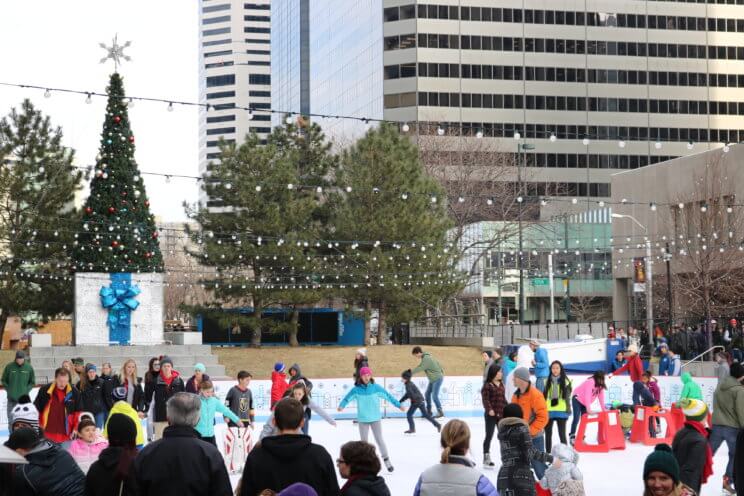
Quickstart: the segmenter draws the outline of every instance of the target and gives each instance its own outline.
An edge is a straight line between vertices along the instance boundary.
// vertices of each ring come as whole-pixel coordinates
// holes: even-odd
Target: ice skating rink
[[[423,419],[416,419],[417,434],[404,436],[407,425],[406,419],[384,419],[383,424],[383,433],[395,471],[389,474],[384,468],[381,474],[385,479],[393,496],[412,495],[417,480],[421,472],[434,463],[438,463],[440,455],[439,436],[433,426]],[[626,449],[603,453],[580,453],[579,467],[584,475],[584,483],[587,496],[630,495],[643,494],[642,472],[644,459],[654,448],[637,444],[626,443]],[[318,418],[312,418],[309,432],[314,442],[323,445],[329,452],[334,460],[338,458],[340,446],[347,441],[359,439],[358,427],[350,421],[341,420],[335,428]],[[497,467],[491,470],[483,470],[481,466],[482,458],[482,443],[484,436],[484,422],[482,417],[464,417],[471,429],[471,455],[477,466],[495,485],[500,463],[500,454],[498,441],[494,439],[491,450],[493,460]],[[714,474],[703,487],[701,494],[705,496],[720,496],[723,472],[727,461],[727,448],[723,445],[714,458]],[[233,483],[237,484],[238,476],[232,476]],[[261,425],[257,425],[255,432],[260,432]],[[344,484],[340,478],[339,485]]]

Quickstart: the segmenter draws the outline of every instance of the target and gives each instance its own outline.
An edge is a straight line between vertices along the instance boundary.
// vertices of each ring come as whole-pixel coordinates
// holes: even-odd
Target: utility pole
[[[673,326],[674,319],[673,314],[673,297],[671,275],[671,263],[672,255],[670,251],[670,247],[667,241],[664,256],[664,261],[666,262],[667,282],[667,289],[668,309],[669,319],[668,328],[670,332]]]
[[[565,300],[565,305],[566,323],[570,322],[571,317],[570,300],[570,278],[569,267],[566,263],[565,279],[566,283]],[[564,249],[568,255],[569,244],[568,237],[568,214],[563,213],[564,225]]]
[[[522,143],[518,141],[518,162],[517,166],[518,178],[518,196],[517,200],[518,204],[518,259],[519,281],[519,300],[518,304],[519,312],[519,324],[524,324],[524,289],[523,254],[523,239],[522,216],[522,181],[521,177],[522,159]]]

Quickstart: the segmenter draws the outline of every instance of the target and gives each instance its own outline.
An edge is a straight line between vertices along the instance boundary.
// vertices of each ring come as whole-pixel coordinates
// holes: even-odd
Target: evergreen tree
[[[94,175],[91,181],[90,194],[83,209],[82,224],[74,250],[77,272],[163,272],[163,261],[158,242],[158,233],[142,179],[134,158],[135,138],[130,126],[122,78],[118,73],[113,73],[107,90],[108,102]]]
[[[350,246],[346,294],[349,303],[363,305],[368,320],[372,309],[378,309],[380,334],[384,333],[386,325],[407,322],[421,316],[441,299],[455,294],[462,287],[456,277],[453,283],[454,263],[453,254],[447,243],[447,230],[452,226],[444,205],[446,196],[440,185],[424,172],[415,146],[392,126],[384,124],[378,128],[371,130],[342,155],[339,183],[351,188],[338,210],[335,222],[338,238],[346,240],[365,240],[373,243],[354,243]],[[365,341],[369,341],[369,325],[365,329]]]
[[[262,332],[289,332],[291,345],[297,345],[298,308],[318,301],[323,294],[320,282],[311,278],[320,267],[317,257],[323,250],[311,242],[322,238],[335,195],[327,189],[327,180],[337,163],[321,130],[316,125],[302,126],[275,127],[264,146],[254,133],[247,136],[242,145],[222,143],[219,163],[211,163],[202,183],[210,204],[208,208],[188,211],[190,217],[199,223],[199,231],[190,231],[191,238],[201,247],[195,254],[201,263],[215,268],[215,278],[204,282],[215,298],[211,305],[191,311],[211,313],[223,324],[238,323],[252,329],[252,345],[260,345]],[[289,321],[281,321],[264,315],[264,311],[271,306],[284,306],[293,309]],[[251,316],[225,316],[221,311],[209,312],[226,306],[251,306],[255,309]]]
[[[70,264],[69,254],[78,215],[74,208],[75,193],[81,189],[82,172],[73,166],[74,151],[62,145],[63,133],[59,127],[53,128],[49,118],[36,109],[29,100],[24,100],[19,111],[13,108],[8,116],[0,120],[0,238],[2,242],[0,250],[0,343],[8,316],[33,314],[42,319],[60,314],[71,314],[73,301],[73,283],[66,270]]]

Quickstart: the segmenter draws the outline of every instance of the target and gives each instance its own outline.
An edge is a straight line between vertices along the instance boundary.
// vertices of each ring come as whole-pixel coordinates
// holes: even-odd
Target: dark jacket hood
[[[311,446],[311,437],[299,434],[290,434],[288,435],[280,435],[267,437],[262,440],[261,444],[266,451],[277,458],[288,461],[294,460],[300,457],[305,456],[304,452]]]
[[[295,362],[288,370],[288,371],[292,371],[293,370],[296,372],[295,377],[298,377],[302,375],[301,369],[299,365],[296,363]]]
[[[737,379],[731,376],[728,376],[723,379],[718,387],[720,390],[725,391],[735,388],[742,387],[741,382]]]
[[[46,439],[42,439],[26,456],[26,459],[31,463],[42,466],[51,466],[55,464],[57,455],[62,448],[58,445]]]
[[[108,470],[112,470],[118,465],[121,455],[124,450],[124,448],[117,446],[111,446],[106,448],[100,453],[98,458],[98,462]]]
[[[369,476],[357,479],[353,482],[351,486],[354,489],[346,491],[346,493],[361,494],[372,496],[390,496],[390,491],[382,477],[375,475],[371,475]]]

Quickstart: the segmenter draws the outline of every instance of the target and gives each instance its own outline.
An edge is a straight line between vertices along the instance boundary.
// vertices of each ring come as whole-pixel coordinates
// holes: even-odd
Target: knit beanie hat
[[[503,418],[523,418],[523,411],[520,405],[515,403],[509,403],[504,407],[503,414]]]
[[[81,365],[81,367],[84,363],[84,362],[83,358],[79,357],[75,357],[77,358],[73,358],[71,361],[73,365]]]
[[[355,352],[363,356],[367,356],[367,348],[360,348]]]
[[[699,400],[686,398],[681,400],[679,404],[687,420],[696,421],[702,421],[706,419],[708,412],[708,407],[704,402]]]
[[[651,472],[657,471],[669,475],[673,480],[675,485],[679,483],[680,478],[679,471],[679,465],[673,454],[670,446],[666,444],[659,444],[651,454],[645,460],[643,474],[643,480],[645,481]]]
[[[95,364],[89,363],[85,365],[85,371],[86,373],[92,370],[96,372],[97,368]]]
[[[172,366],[173,366],[173,362],[171,358],[167,356],[163,356],[160,361],[161,367],[161,369],[164,365],[169,364]]]
[[[529,370],[524,367],[520,367],[514,370],[514,376],[519,379],[530,382],[530,377]]]
[[[362,367],[359,372],[360,377],[361,376],[368,375],[372,376],[372,372],[370,368],[368,367]]]
[[[206,368],[204,364],[200,363],[196,363],[194,366],[194,370],[197,371],[204,373],[206,370]]]
[[[25,359],[26,357],[25,352],[22,350],[17,350],[15,356],[15,360],[21,359]]]
[[[127,391],[126,387],[122,386],[117,386],[119,387],[114,388],[112,392],[112,397],[116,400],[118,401],[125,400],[127,396]]]
[[[276,362],[274,366],[274,371],[278,372],[282,372],[285,368],[285,366],[283,362]]]
[[[408,370],[403,371],[401,375],[402,378],[406,380],[410,380],[412,376],[412,372],[411,369],[406,369]]]
[[[5,442],[5,446],[13,450],[20,448],[29,449],[34,446],[39,442],[40,436],[34,429],[28,428],[22,428],[14,431],[10,434],[9,439]]]
[[[136,441],[137,431],[136,425],[132,419],[126,415],[117,413],[110,416],[106,428],[109,441],[112,445],[123,446],[134,446]]]
[[[730,367],[730,376],[739,379],[743,377],[744,377],[744,367],[742,364],[738,363],[733,363]]]
[[[21,422],[29,425],[35,429],[39,429],[39,413],[34,404],[29,402],[30,403],[19,403],[11,410],[10,419],[10,424],[11,428],[16,422]]]
[[[489,358],[493,358],[492,357],[493,352],[489,350],[484,350],[483,353],[485,353]]]
[[[279,492],[277,496],[318,496],[318,494],[313,487],[308,485],[304,483],[299,482],[291,485],[287,487],[283,490]]]

